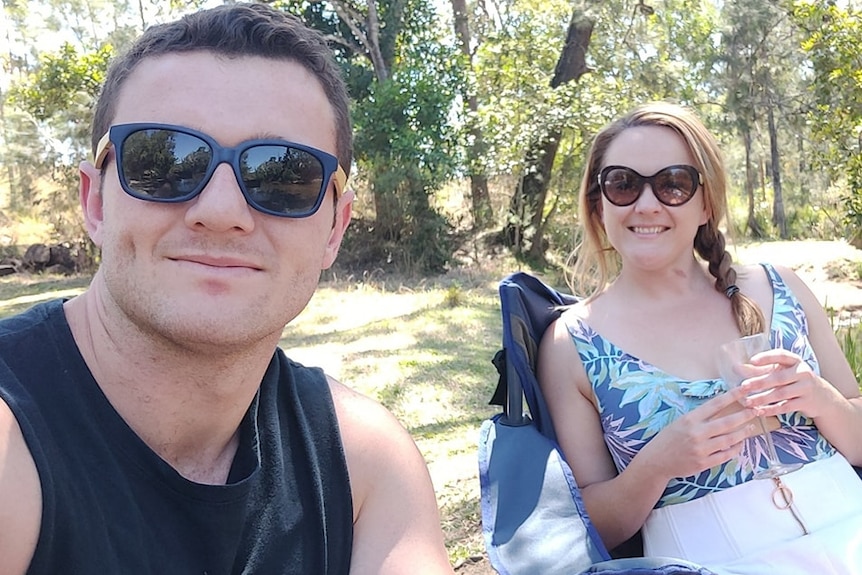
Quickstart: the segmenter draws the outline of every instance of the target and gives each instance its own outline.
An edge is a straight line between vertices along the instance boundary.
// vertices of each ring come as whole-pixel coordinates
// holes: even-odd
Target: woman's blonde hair
[[[609,243],[602,219],[602,198],[597,176],[605,164],[605,156],[610,145],[618,135],[629,128],[648,126],[666,127],[679,134],[686,144],[702,177],[702,186],[708,221],[699,227],[693,242],[693,249],[707,262],[710,274],[715,277],[715,289],[729,297],[736,322],[741,335],[763,332],[765,322],[760,307],[735,287],[736,275],[723,233],[718,226],[727,213],[727,183],[724,162],[717,142],[698,117],[687,108],[666,102],[653,102],[639,106],[600,131],[592,143],[579,192],[579,224],[580,244],[569,260],[574,260],[570,285],[574,293],[593,296],[619,274],[620,259],[616,251]]]

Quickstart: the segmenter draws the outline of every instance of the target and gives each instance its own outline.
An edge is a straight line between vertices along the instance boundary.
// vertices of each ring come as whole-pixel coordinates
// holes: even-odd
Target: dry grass
[[[57,298],[69,298],[81,292],[89,282],[89,276],[64,276],[45,274],[32,275],[28,274],[15,274],[0,278],[0,318],[18,313],[42,301]]]
[[[500,346],[501,332],[496,290],[496,276],[484,278],[444,277],[432,283],[375,285],[363,284],[323,284],[307,308],[286,330],[281,343],[291,357],[303,363],[322,366],[333,376],[357,390],[380,401],[393,412],[412,435],[427,462],[436,491],[447,547],[453,563],[483,553],[480,516],[476,450],[480,422],[497,411],[487,404],[498,377],[490,359]]]

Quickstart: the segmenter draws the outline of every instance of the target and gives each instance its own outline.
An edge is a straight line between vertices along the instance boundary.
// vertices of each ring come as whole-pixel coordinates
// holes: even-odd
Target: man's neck
[[[172,345],[167,341],[135,329],[131,322],[112,321],[112,314],[106,312],[92,287],[88,291],[65,304],[65,313],[76,343],[95,380],[113,407],[139,437],[157,454],[185,477],[196,482],[216,484],[225,482],[239,442],[239,426],[255,395],[274,351],[275,343],[262,342],[242,349],[215,353],[211,350],[196,351]]]

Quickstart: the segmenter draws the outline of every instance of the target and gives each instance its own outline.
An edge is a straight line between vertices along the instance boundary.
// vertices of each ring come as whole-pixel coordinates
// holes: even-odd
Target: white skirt
[[[793,493],[793,506],[786,509],[773,480],[755,480],[684,503],[666,506],[652,511],[643,528],[645,555],[682,558],[705,567],[720,575],[862,575],[862,482],[843,455],[837,454],[829,458],[807,464],[797,471],[781,477],[781,481]]]

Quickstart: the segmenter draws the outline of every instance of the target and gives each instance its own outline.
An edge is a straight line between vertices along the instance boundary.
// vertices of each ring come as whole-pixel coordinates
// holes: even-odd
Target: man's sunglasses
[[[695,167],[688,165],[672,165],[660,170],[651,176],[644,176],[630,168],[622,166],[608,166],[602,169],[598,177],[598,182],[601,190],[608,201],[617,206],[623,207],[631,205],[637,201],[648,182],[657,200],[667,206],[681,206],[691,199],[702,182],[701,175]]]
[[[97,169],[103,169],[111,143],[115,151],[119,180],[124,191],[135,198],[156,202],[182,202],[192,199],[202,192],[218,166],[223,163],[231,165],[242,193],[249,205],[261,212],[281,217],[300,218],[314,214],[320,207],[331,179],[334,174],[336,194],[342,193],[346,184],[346,175],[335,156],[311,147],[276,139],[247,140],[235,147],[223,147],[208,135],[185,127],[153,123],[133,123],[112,126],[99,142],[94,164]]]

